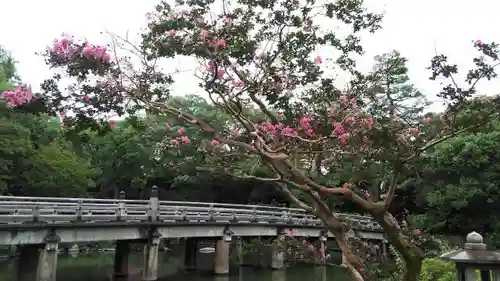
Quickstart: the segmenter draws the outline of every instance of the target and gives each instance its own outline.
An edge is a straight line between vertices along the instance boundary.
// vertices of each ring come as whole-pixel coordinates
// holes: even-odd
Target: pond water
[[[209,271],[213,257],[209,255],[202,255],[199,259],[199,264],[204,265],[202,271],[198,272],[185,272],[183,266],[183,260],[182,256],[175,252],[161,252],[159,268],[160,281],[325,281],[329,280],[340,281],[348,281],[337,266],[317,267],[309,265],[297,265],[289,266],[285,271],[276,271],[266,270],[249,267],[237,267],[231,268],[230,275],[223,277],[214,277]],[[110,281],[113,268],[113,253],[94,253],[96,254],[60,255],[58,263],[57,281]],[[17,279],[17,263],[20,261],[16,258],[11,258],[0,261],[0,280],[5,281],[26,281]],[[140,270],[142,266],[142,261],[140,253],[135,252],[130,255],[129,266],[129,281],[140,281]]]

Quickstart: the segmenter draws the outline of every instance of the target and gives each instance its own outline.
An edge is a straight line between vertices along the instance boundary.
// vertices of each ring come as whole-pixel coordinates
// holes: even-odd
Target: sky
[[[360,69],[366,71],[372,68],[374,56],[395,49],[399,51],[407,58],[412,82],[432,100],[439,101],[434,97],[440,88],[439,82],[428,80],[429,72],[426,68],[436,51],[445,54],[464,71],[470,68],[472,58],[477,54],[472,47],[472,41],[479,40],[486,42],[495,41],[500,43],[500,35],[498,28],[500,21],[494,0],[457,1],[447,0],[365,0],[366,6],[374,11],[380,11],[385,13],[383,29],[375,33],[363,36],[362,40],[366,53],[357,60]],[[0,44],[10,51],[18,63],[18,70],[24,82],[31,85],[36,91],[41,82],[52,74],[45,64],[42,58],[34,53],[42,51],[56,38],[64,32],[98,43],[105,43],[102,32],[107,30],[120,35],[137,34],[146,23],[145,14],[153,9],[159,0],[124,1],[114,0],[88,0],[84,1],[66,0],[17,0],[13,1],[1,1],[4,12],[0,18]],[[189,63],[174,61],[163,67],[168,72],[174,72],[176,68],[182,71],[173,78],[179,81],[175,86],[176,92],[197,93],[196,83],[184,83],[193,78],[191,70],[197,67]],[[499,93],[500,79],[480,84],[478,89],[484,94],[490,95]],[[439,102],[433,106],[439,108]]]

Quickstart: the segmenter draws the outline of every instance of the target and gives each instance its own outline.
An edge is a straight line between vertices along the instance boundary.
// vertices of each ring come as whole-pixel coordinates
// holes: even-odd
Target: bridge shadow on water
[[[304,265],[296,265],[289,267],[284,271],[275,271],[252,268],[252,267],[231,268],[229,276],[216,277],[210,272],[213,267],[213,257],[209,254],[200,256],[198,266],[200,270],[196,272],[184,272],[183,259],[181,253],[171,252],[161,253],[161,262],[159,265],[159,281],[326,281],[330,280],[341,281],[349,281],[343,275],[337,267],[329,267],[325,269]],[[81,254],[77,256],[61,255],[59,257],[57,275],[57,281],[112,281],[111,274],[113,270],[113,253],[95,253],[93,254]],[[0,281],[22,281],[17,279],[17,264],[19,261],[15,258],[0,261]],[[140,253],[134,253],[130,255],[129,266],[129,276],[128,281],[140,281],[142,264],[142,259]]]

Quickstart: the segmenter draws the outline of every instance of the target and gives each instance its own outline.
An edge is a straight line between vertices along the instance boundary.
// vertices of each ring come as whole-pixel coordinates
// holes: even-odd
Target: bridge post
[[[272,271],[271,276],[272,279],[270,280],[277,281],[286,281],[286,272],[281,270],[279,271]]]
[[[328,233],[322,232],[320,237],[319,238],[320,243],[319,248],[320,256],[322,260],[323,264],[327,262],[327,237]]]
[[[127,280],[128,276],[128,265],[130,249],[130,242],[126,240],[118,240],[115,247],[114,264],[113,281],[123,281]]]
[[[388,258],[388,242],[387,242],[383,240],[381,242],[381,258],[385,260],[386,259]]]
[[[232,238],[233,233],[228,227],[224,231],[222,239],[218,240],[216,243],[215,252],[214,273],[217,275],[225,275],[229,273],[229,263],[230,245]]]
[[[198,242],[197,238],[186,238],[185,241],[185,245],[184,262],[185,270],[189,271],[193,271],[197,269],[197,246]]]
[[[320,267],[315,267],[314,270],[315,276],[315,280],[322,281],[326,281],[327,279],[327,267],[325,266],[318,266]]]
[[[149,220],[152,221],[157,221],[158,219],[159,200],[158,197],[158,189],[156,185],[155,185],[152,187],[151,194],[149,201]]]
[[[58,256],[58,245],[60,241],[60,237],[54,234],[50,234],[45,240],[46,241],[45,246],[40,253],[37,271],[36,281],[56,281],[57,260]]]
[[[156,281],[158,278],[158,254],[161,236],[160,232],[154,231],[149,235],[148,241],[144,248],[144,261],[142,275],[141,281]]]
[[[17,281],[31,281],[35,279],[36,271],[38,266],[39,254],[39,250],[42,246],[39,244],[31,244],[27,245],[19,245],[19,257],[17,263]]]
[[[116,215],[118,220],[126,220],[126,206],[124,202],[122,201],[118,203],[118,207],[116,211]],[[119,195],[119,200],[124,200],[126,199],[126,195],[124,191],[122,190]]]
[[[284,233],[280,232],[278,235],[272,248],[271,267],[272,270],[283,270],[284,268],[284,260],[285,256],[284,254],[286,249],[285,242],[286,237]]]

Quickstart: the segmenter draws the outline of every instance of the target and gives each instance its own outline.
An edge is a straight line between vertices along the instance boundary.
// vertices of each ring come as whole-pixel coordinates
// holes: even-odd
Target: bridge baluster
[[[214,221],[215,219],[215,212],[213,208],[213,205],[210,205],[208,213],[209,219],[209,221]]]
[[[158,190],[157,186],[153,186],[152,189],[150,198],[149,203],[148,217],[150,221],[157,221],[158,219],[158,207],[159,203],[158,198]]]
[[[257,222],[257,210],[255,206],[253,209],[252,217],[251,221],[253,222]]]
[[[287,218],[286,223],[288,224],[292,224],[293,222],[293,218],[291,214],[291,210],[289,208],[286,212],[287,214]]]
[[[118,208],[116,211],[117,220],[125,220],[126,212],[126,206],[125,202],[121,201],[118,204]],[[125,192],[123,191],[121,191],[119,197],[120,200],[125,200]]]
[[[39,221],[40,213],[40,209],[38,205],[34,205],[32,209],[33,222],[37,222]]]
[[[184,208],[182,208],[181,211],[181,220],[186,221],[187,219],[187,210]]]
[[[237,215],[235,210],[232,210],[232,216],[231,221],[236,222],[237,222]]]
[[[79,221],[83,219],[83,200],[78,200],[76,212],[76,220]]]

